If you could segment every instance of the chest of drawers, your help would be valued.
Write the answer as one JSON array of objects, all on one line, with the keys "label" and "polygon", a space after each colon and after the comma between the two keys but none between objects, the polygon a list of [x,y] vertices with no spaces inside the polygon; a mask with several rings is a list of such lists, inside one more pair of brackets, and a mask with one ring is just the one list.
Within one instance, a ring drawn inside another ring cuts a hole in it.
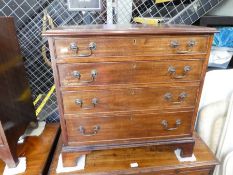
[{"label": "chest of drawers", "polygon": [[192,155],[194,145],[193,132],[203,81],[205,74],[213,36],[216,29],[190,26],[157,26],[133,25],[127,26],[109,25],[96,25],[94,26],[78,26],[62,27],[47,31],[44,35],[48,37],[54,75],[62,128],[63,146],[62,152],[64,165],[66,165],[66,155],[76,152],[84,153],[96,150],[153,145],[172,144],[181,149],[183,157]]}]

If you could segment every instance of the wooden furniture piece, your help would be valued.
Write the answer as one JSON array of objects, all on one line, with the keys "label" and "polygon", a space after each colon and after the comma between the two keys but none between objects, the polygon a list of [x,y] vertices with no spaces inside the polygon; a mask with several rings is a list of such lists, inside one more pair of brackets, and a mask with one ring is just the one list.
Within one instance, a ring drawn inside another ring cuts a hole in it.
[{"label": "wooden furniture piece", "polygon": [[[52,158],[53,155],[56,148],[57,142],[60,135],[60,125],[56,123],[52,123],[54,124],[46,124],[45,128],[43,132],[40,136],[30,136],[26,138],[23,144],[19,144],[18,146],[17,153],[18,157],[26,157],[26,161],[27,165],[26,170],[23,174],[28,175],[32,175],[47,174],[48,172],[49,166],[51,162]],[[4,174],[3,173],[5,167],[5,163],[1,161],[0,162],[0,174]]]},{"label": "wooden furniture piece", "polygon": [[[176,157],[173,151],[175,147],[170,145],[160,146],[157,145],[155,146],[122,149],[103,150],[99,151],[94,151],[86,156],[86,160],[85,169],[83,170],[66,173],[59,173],[59,175],[69,174],[96,175],[136,175],[178,175],[212,175],[214,168],[218,163],[213,154],[203,141],[197,136],[199,135],[194,134],[194,138],[196,143],[194,149],[194,153],[197,161],[193,162],[179,162]],[[62,148],[62,140],[60,139],[48,174],[55,175],[59,156]],[[131,168],[129,164],[138,162],[138,168]]]},{"label": "wooden furniture piece", "polygon": [[113,25],[94,25],[92,26],[80,26],[62,27],[47,31],[44,35],[48,37],[56,86],[62,128],[63,146],[62,153],[64,166],[70,166],[75,165],[75,158],[72,164],[70,160],[66,161],[73,152],[87,153],[93,150],[144,146],[174,144],[176,148],[181,148],[183,157],[191,156],[193,152],[194,140],[192,135],[202,87],[212,41],[213,34],[216,30],[211,28],[188,26],[173,26],[167,25],[161,26],[131,25],[127,26]]},{"label": "wooden furniture piece", "polygon": [[0,159],[4,160],[9,167],[14,167],[18,164],[18,159],[16,154],[17,144],[18,138],[23,134],[25,130],[28,126],[31,121],[31,126],[36,126],[36,120],[35,113],[30,90],[28,82],[26,78],[26,73],[24,67],[23,62],[18,43],[15,29],[14,22],[12,17],[0,17],[0,83],[1,81],[0,90]]}]

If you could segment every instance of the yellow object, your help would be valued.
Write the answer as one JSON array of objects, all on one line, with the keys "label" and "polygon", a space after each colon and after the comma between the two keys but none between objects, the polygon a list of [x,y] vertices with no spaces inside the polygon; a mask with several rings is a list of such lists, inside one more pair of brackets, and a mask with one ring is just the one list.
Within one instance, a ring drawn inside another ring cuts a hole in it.
[{"label": "yellow object", "polygon": [[[48,21],[48,25],[52,28],[56,27],[54,25],[54,24],[53,20],[48,13],[47,10],[44,10],[44,14],[42,22],[42,32],[45,32],[47,28],[47,23]],[[45,97],[36,110],[36,116],[38,116],[38,115],[41,111],[54,91],[55,89],[55,85],[53,85]],[[42,56],[46,64],[51,67],[51,63],[47,57],[46,52],[46,45],[43,45],[41,50],[42,52]],[[36,99],[35,99],[33,103],[34,105],[35,106],[42,97],[42,94],[39,94]]]},{"label": "yellow object", "polygon": [[38,116],[38,115],[41,111],[50,97],[54,91],[55,89],[55,85],[53,85],[48,93],[41,103],[36,110],[36,116]]},{"label": "yellow object", "polygon": [[174,0],[155,0],[155,3],[162,3],[172,1]]},{"label": "yellow object", "polygon": [[162,17],[161,19],[159,18],[146,18],[140,17],[136,17],[132,20],[135,22],[145,24],[153,25],[157,25],[162,21]]},{"label": "yellow object", "polygon": [[42,96],[42,94],[39,94],[36,99],[35,99],[33,103],[34,105],[35,106],[41,98]]}]

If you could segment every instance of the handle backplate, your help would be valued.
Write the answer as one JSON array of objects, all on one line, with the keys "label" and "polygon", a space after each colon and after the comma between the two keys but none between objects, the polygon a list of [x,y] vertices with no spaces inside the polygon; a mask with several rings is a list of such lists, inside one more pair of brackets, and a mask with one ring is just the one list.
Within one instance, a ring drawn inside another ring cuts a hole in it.
[{"label": "handle backplate", "polygon": [[91,132],[86,132],[86,129],[82,126],[79,127],[79,132],[80,130],[81,135],[89,137],[87,136],[93,136],[97,134],[100,129],[100,126],[99,125],[95,125],[93,128],[93,131]]},{"label": "handle backplate", "polygon": [[81,99],[75,99],[75,104],[79,106],[80,106],[80,108],[88,110],[89,109],[94,109],[99,102],[100,101],[96,98],[94,98],[91,100],[91,104],[93,105],[88,106],[84,106],[83,104],[83,100]]},{"label": "handle backplate", "polygon": [[81,81],[78,82],[80,83],[90,83],[94,82],[97,77],[97,73],[98,74],[96,70],[91,70],[90,75],[91,79],[89,80],[82,81],[80,80],[81,78],[81,73],[78,71],[73,71],[72,75],[74,75],[72,76],[76,78]]},{"label": "handle backplate", "polygon": [[174,100],[173,102],[173,97],[172,93],[169,92],[165,94],[164,97],[165,100],[174,104],[179,104],[183,102],[188,95],[186,95],[188,94],[184,92],[180,93],[176,101]]},{"label": "handle backplate", "polygon": [[165,130],[170,131],[177,130],[182,123],[180,119],[177,119],[175,125],[175,127],[169,127],[169,124],[167,120],[163,120],[161,123],[161,124]]},{"label": "handle backplate", "polygon": [[189,71],[190,73],[191,69],[191,66],[186,66],[188,65],[184,66],[183,71],[184,72],[180,75],[179,76],[176,72],[176,68],[174,66],[170,66],[168,67],[168,71],[170,75],[173,79],[182,79],[186,77]]},{"label": "handle backplate", "polygon": [[170,47],[176,49],[176,53],[179,54],[187,54],[192,52],[192,48],[196,45],[196,41],[192,40],[190,40],[188,41],[186,46],[187,48],[187,50],[181,50],[179,49],[180,43],[176,40],[172,40],[170,44]]},{"label": "handle backplate", "polygon": [[81,57],[88,57],[92,55],[93,54],[93,50],[96,50],[97,46],[98,45],[94,42],[89,43],[88,48],[87,46],[87,50],[90,52],[86,53],[82,53],[76,54],[79,52],[79,48],[77,43],[73,42],[74,43],[70,43],[70,50],[74,52],[76,55],[74,56]]}]

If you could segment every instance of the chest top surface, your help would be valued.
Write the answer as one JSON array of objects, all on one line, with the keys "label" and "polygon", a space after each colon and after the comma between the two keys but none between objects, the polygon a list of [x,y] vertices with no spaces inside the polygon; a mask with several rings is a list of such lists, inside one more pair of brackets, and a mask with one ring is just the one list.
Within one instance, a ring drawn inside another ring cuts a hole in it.
[{"label": "chest top surface", "polygon": [[135,35],[139,34],[152,35],[165,35],[169,34],[173,35],[178,34],[212,34],[216,32],[216,28],[203,27],[187,25],[174,25],[162,24],[157,26],[149,25],[138,24],[120,25],[114,25],[100,24],[102,25],[97,25],[67,26],[58,27],[47,31],[43,33],[43,36],[52,37],[78,36],[100,36],[111,35],[109,36],[116,35]]}]

